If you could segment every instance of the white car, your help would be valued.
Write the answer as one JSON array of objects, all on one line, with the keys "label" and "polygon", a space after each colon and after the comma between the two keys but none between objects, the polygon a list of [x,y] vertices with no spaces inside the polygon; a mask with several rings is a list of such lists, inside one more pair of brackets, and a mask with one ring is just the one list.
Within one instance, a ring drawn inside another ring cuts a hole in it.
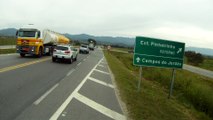
[{"label": "white car", "polygon": [[68,45],[57,45],[54,49],[52,57],[52,61],[55,62],[55,61],[60,59],[61,60],[65,60],[69,62],[71,64],[72,62],[77,60],[78,52],[78,50],[72,46]]},{"label": "white car", "polygon": [[79,51],[79,53],[87,53],[88,54],[89,53],[89,49],[88,45],[81,45]]}]

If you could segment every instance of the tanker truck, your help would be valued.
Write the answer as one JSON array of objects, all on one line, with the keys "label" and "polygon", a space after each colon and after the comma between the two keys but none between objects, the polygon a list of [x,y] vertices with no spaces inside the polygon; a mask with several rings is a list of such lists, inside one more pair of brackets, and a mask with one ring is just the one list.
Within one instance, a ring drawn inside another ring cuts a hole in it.
[{"label": "tanker truck", "polygon": [[17,41],[16,50],[17,48],[17,53],[19,53],[21,57],[23,57],[27,54],[28,54],[39,57],[46,54],[47,55],[51,55],[55,46],[59,44],[69,44],[70,40],[64,36],[60,34],[55,32],[48,29],[40,29],[30,26],[26,27],[23,27],[19,29],[16,33]]}]

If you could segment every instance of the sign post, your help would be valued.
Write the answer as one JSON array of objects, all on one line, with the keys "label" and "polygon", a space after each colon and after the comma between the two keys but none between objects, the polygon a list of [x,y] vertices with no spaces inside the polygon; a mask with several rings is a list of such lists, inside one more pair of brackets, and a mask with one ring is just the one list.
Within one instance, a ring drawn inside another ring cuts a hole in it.
[{"label": "sign post", "polygon": [[174,68],[172,72],[172,77],[171,81],[170,90],[168,98],[169,100],[170,98],[171,97],[173,88],[174,82],[176,71]]},{"label": "sign post", "polygon": [[173,70],[173,75],[171,83],[169,99],[172,93],[172,89],[174,82],[175,69],[182,69],[183,65],[184,52],[185,48],[185,43],[178,42],[165,40],[153,38],[143,37],[136,37],[134,51],[133,61],[133,65],[138,66],[140,66],[140,80],[138,83],[138,90],[139,92],[142,76],[142,66],[155,67],[168,68],[172,68]]},{"label": "sign post", "polygon": [[139,74],[138,89],[138,93],[140,90],[140,89],[142,78],[142,67],[140,67]]}]

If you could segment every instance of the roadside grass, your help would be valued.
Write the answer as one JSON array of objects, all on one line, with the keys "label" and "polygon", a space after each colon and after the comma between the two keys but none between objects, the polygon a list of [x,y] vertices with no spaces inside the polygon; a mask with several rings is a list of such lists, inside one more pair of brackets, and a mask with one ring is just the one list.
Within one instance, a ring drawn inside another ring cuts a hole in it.
[{"label": "roadside grass", "polygon": [[181,70],[177,70],[173,93],[173,97],[171,99],[167,99],[169,90],[169,86],[172,72],[170,69],[155,68],[151,68],[143,67],[143,77],[146,78],[142,80],[142,84],[140,92],[137,92],[137,84],[139,77],[139,68],[132,65],[132,55],[123,53],[115,52],[112,51],[108,53],[104,51],[105,56],[112,71],[115,77],[116,82],[121,95],[121,97],[126,104],[129,112],[130,118],[137,120],[192,120],[209,120],[213,118],[213,111],[213,84],[212,79],[197,75],[187,71]]},{"label": "roadside grass", "polygon": [[203,63],[199,64],[199,66],[198,67],[209,70],[213,71],[213,58],[209,58],[205,57]]},{"label": "roadside grass", "polygon": [[14,37],[0,36],[0,45],[16,45],[16,38]]},{"label": "roadside grass", "polygon": [[0,54],[4,54],[13,53],[17,52],[16,51],[15,47],[14,49],[0,49]]}]

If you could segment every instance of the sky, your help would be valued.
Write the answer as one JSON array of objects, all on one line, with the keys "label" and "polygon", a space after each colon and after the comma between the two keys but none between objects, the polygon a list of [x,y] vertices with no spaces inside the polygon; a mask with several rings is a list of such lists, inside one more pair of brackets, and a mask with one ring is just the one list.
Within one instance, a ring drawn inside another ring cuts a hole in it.
[{"label": "sky", "polygon": [[48,28],[57,32],[75,34],[81,34],[83,33],[98,36],[119,36],[128,37],[145,36],[175,41],[184,42],[188,46],[207,48],[213,48],[213,0],[0,0],[0,29],[9,28],[19,28],[28,24],[33,24],[40,27]]}]

